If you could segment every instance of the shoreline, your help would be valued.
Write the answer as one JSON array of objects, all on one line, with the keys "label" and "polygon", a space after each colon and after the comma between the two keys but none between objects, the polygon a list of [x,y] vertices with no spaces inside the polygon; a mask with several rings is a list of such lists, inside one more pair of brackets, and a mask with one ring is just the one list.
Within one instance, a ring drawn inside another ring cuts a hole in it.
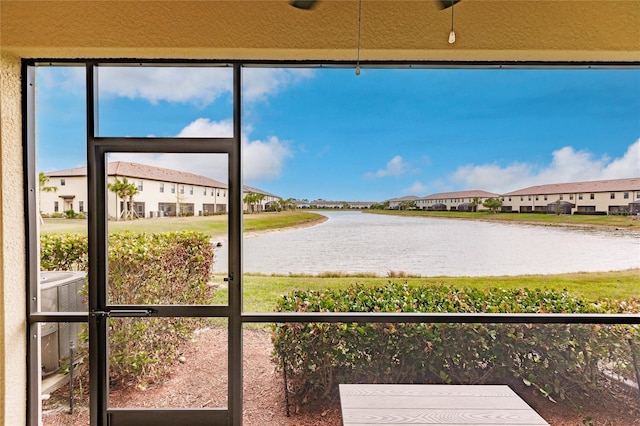
[{"label": "shoreline", "polygon": [[584,223],[554,222],[548,222],[529,220],[517,220],[479,218],[454,216],[449,217],[445,216],[422,214],[406,214],[384,213],[379,213],[375,211],[368,211],[362,210],[363,213],[388,215],[400,217],[412,217],[451,220],[478,221],[488,223],[512,224],[519,225],[542,226],[563,227],[572,228],[595,229],[613,232],[620,231],[640,236],[640,226],[636,227],[632,225],[623,226],[619,225]]}]

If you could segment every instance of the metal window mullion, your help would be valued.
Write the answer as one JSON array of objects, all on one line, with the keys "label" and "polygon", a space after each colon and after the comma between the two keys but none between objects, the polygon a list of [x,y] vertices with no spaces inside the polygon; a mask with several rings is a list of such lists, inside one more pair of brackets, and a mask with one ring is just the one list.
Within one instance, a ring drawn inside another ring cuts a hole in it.
[{"label": "metal window mullion", "polygon": [[97,64],[89,61],[86,65],[86,88],[87,166],[87,188],[89,213],[88,242],[89,342],[90,372],[90,426],[107,426],[108,383],[107,330],[107,318],[94,313],[105,310],[106,302],[107,268],[106,177],[105,157],[95,143],[98,116],[97,109],[98,82],[95,76]]},{"label": "metal window mullion", "polygon": [[240,65],[235,63],[233,73],[233,114],[234,142],[229,158],[229,261],[228,270],[230,271],[228,292],[229,298],[228,343],[228,394],[229,424],[237,426],[242,425],[242,403],[243,381],[242,348],[242,261],[242,226],[243,204],[242,170],[241,151],[241,83],[242,69]]},{"label": "metal window mullion", "polygon": [[25,212],[25,238],[27,246],[26,272],[27,284],[26,314],[28,319],[26,348],[28,360],[27,383],[27,410],[26,417],[28,425],[38,425],[41,415],[41,401],[40,397],[41,387],[40,336],[39,323],[32,320],[31,315],[38,311],[39,283],[39,262],[38,217],[39,208],[37,200],[36,172],[36,151],[35,128],[36,101],[35,96],[36,70],[34,66],[23,61],[21,73],[22,83],[22,112],[24,188],[25,198],[24,202]]}]

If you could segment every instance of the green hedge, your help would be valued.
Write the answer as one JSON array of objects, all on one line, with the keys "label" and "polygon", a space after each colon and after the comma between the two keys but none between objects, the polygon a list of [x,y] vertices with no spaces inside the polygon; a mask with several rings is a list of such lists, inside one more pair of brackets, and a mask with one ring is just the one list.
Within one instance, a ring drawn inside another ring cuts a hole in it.
[{"label": "green hedge", "polygon": [[[110,235],[108,245],[108,299],[110,304],[208,304],[211,298],[211,291],[207,284],[213,262],[213,248],[206,234],[191,232],[177,232],[154,234],[126,232]],[[178,356],[178,348],[199,324],[198,320],[179,318],[121,318],[110,319],[109,340],[109,352],[111,380],[142,384],[160,380]],[[87,237],[80,234],[41,235],[41,269],[46,270],[87,270]]]},{"label": "green hedge", "polygon": [[[563,399],[573,392],[589,392],[595,389],[603,365],[633,377],[632,359],[628,341],[633,338],[638,346],[638,328],[629,326],[528,324],[478,324],[350,323],[287,323],[274,326],[273,341],[274,346],[273,359],[281,372],[284,358],[291,392],[302,401],[325,398],[333,394],[339,383],[445,383],[460,384],[511,383],[516,378],[550,399]],[[454,288],[443,286],[410,286],[391,283],[382,287],[367,287],[357,284],[340,291],[297,291],[280,298],[276,310],[306,312],[448,312],[574,313],[639,312],[639,301],[590,303],[565,293],[546,291]]]}]

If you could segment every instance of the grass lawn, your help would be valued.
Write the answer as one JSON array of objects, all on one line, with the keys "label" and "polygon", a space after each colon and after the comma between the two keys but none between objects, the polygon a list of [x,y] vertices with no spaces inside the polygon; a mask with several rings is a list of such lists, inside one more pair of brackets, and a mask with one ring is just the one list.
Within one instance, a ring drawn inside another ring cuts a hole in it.
[{"label": "grass lawn", "polygon": [[[225,234],[228,228],[228,215],[218,215],[217,216],[177,217],[137,219],[133,221],[109,221],[108,226],[109,232],[122,232],[128,230],[140,232],[158,233],[174,231],[189,230],[202,232],[211,236]],[[324,219],[324,216],[312,212],[294,211],[283,211],[243,215],[243,224],[245,232],[259,231],[269,229],[276,229],[312,223]],[[41,234],[70,233],[87,233],[88,221],[84,219],[46,218],[40,230]]]},{"label": "grass lawn", "polygon": [[[244,312],[272,312],[278,297],[295,289],[299,290],[310,289],[319,290],[344,288],[354,283],[369,285],[384,285],[390,281],[398,283],[406,282],[412,285],[443,285],[478,288],[495,287],[507,289],[523,288],[564,291],[591,301],[607,299],[626,299],[640,297],[640,268],[627,271],[546,275],[507,276],[489,277],[425,277],[419,278],[409,277],[397,278],[362,276],[278,276],[244,275]],[[227,299],[227,292],[219,289],[214,296],[214,303],[225,304]],[[217,277],[216,282],[222,281],[222,277]]]},{"label": "grass lawn", "polygon": [[433,211],[411,210],[400,211],[398,210],[375,210],[369,211],[363,210],[366,212],[378,214],[382,214],[406,216],[417,216],[441,218],[511,222],[516,222],[549,225],[590,226],[602,226],[620,228],[626,228],[640,230],[640,218],[633,216],[601,215],[560,215],[525,213],[504,213],[474,212],[458,212],[452,211],[441,212]]}]

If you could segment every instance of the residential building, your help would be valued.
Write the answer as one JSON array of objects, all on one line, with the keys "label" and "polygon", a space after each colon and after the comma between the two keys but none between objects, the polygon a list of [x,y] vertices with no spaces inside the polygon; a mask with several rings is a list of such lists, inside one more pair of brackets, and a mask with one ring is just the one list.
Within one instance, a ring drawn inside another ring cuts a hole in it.
[{"label": "residential building", "polygon": [[636,213],[639,209],[631,205],[640,202],[640,178],[621,179],[592,181],[538,185],[506,193],[501,196],[503,203],[503,211],[553,213],[557,212],[570,214],[574,213],[593,214],[597,213],[604,214],[623,214]]},{"label": "residential building", "polygon": [[[133,198],[133,205],[128,205],[125,210],[125,203],[130,201],[119,198],[113,191],[108,191],[107,207],[109,216],[113,218],[121,218],[125,211],[133,211],[133,216],[140,218],[149,218],[181,215],[198,216],[228,212],[228,186],[224,183],[201,175],[136,163],[117,161],[108,163],[107,180],[109,184],[125,179],[131,184],[136,185],[138,191]],[[49,179],[48,185],[57,189],[53,191],[40,193],[40,210],[43,215],[61,214],[69,210],[79,213],[87,213],[87,171],[85,167],[81,167],[44,173]],[[265,195],[259,202],[251,205],[245,203],[245,210],[254,211],[263,211],[280,197],[253,187],[244,186],[244,194],[255,193]]]},{"label": "residential building", "polygon": [[499,194],[489,192],[481,190],[466,190],[460,191],[439,193],[419,198],[416,201],[417,208],[423,210],[450,211],[475,211],[486,210],[481,204],[489,198],[500,198]]},{"label": "residential building", "polygon": [[385,200],[389,202],[389,208],[392,209],[398,209],[402,203],[407,202],[417,202],[420,198],[414,195],[408,195],[410,196],[406,196],[398,198],[394,198],[387,200]]}]

